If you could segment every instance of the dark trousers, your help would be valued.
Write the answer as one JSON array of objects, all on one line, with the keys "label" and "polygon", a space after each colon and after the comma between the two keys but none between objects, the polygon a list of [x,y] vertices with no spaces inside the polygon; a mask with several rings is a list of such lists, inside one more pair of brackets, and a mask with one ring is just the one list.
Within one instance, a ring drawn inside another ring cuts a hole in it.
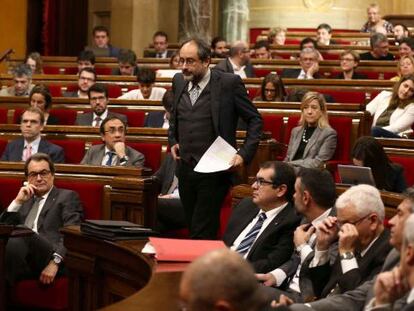
[{"label": "dark trousers", "polygon": [[6,247],[6,254],[5,258],[6,266],[6,279],[9,284],[12,285],[19,280],[33,278],[39,278],[40,274],[50,261],[52,259],[53,249],[51,244],[37,234],[30,235],[32,236],[23,237],[9,238]]},{"label": "dark trousers", "polygon": [[171,230],[181,229],[187,227],[187,223],[186,218],[182,204],[180,199],[176,198],[158,198],[157,213],[157,221],[156,230],[162,233]]},{"label": "dark trousers", "polygon": [[401,139],[402,137],[394,133],[384,129],[381,127],[376,126],[371,129],[371,135],[374,137],[394,138],[399,138]]},{"label": "dark trousers", "polygon": [[177,168],[177,176],[179,180],[179,188],[180,196],[184,209],[190,232],[191,239],[217,239],[217,233],[219,228],[220,218],[220,212],[221,206],[226,196],[231,184],[231,173],[227,171],[214,173],[198,173],[193,171],[193,166],[183,161],[180,161]]}]

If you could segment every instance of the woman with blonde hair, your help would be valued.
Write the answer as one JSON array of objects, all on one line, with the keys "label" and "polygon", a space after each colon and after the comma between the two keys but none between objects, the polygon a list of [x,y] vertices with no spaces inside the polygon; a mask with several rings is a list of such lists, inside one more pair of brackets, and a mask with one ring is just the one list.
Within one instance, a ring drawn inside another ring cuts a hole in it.
[{"label": "woman with blonde hair", "polygon": [[401,77],[414,74],[414,59],[411,55],[406,55],[401,57],[399,61],[397,66],[398,70],[398,75],[389,80],[394,81],[398,82],[401,78]]},{"label": "woman with blonde hair", "polygon": [[299,125],[292,130],[287,153],[285,160],[294,166],[298,166],[312,168],[320,168],[324,166],[325,162],[331,159],[334,155],[337,143],[337,134],[335,130],[331,128],[329,124],[325,99],[322,94],[315,92],[308,92],[303,97],[301,105],[301,117],[299,121]]}]

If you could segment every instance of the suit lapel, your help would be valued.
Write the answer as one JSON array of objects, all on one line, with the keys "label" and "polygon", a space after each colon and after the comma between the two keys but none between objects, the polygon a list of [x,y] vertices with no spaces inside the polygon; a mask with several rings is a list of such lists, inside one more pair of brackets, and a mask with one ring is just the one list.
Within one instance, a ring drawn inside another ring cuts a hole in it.
[{"label": "suit lapel", "polygon": [[[309,151],[314,144],[319,141],[319,136],[321,135],[322,131],[319,127],[317,127],[314,132],[312,136],[310,138],[306,146],[304,151],[303,158],[306,158],[307,154],[308,156]],[[303,134],[303,131],[302,132]]]},{"label": "suit lapel", "polygon": [[45,142],[42,138],[39,143],[39,145],[38,152],[47,153],[48,153],[48,147],[46,141]]},{"label": "suit lapel", "polygon": [[38,219],[37,225],[38,230],[38,232],[43,224],[44,219],[48,212],[52,207],[54,204],[54,202],[58,193],[57,189],[54,187],[53,187],[46,200],[44,204]]},{"label": "suit lapel", "polygon": [[296,154],[299,147],[300,141],[301,143],[301,138],[303,134],[304,129],[303,127],[297,131],[295,136],[293,138],[293,144],[292,149],[293,151],[289,160],[289,161],[293,161],[292,160]]},{"label": "suit lapel", "polygon": [[105,155],[105,144],[101,144],[100,146],[99,144],[99,148],[97,148],[96,152],[96,156],[93,157],[94,161],[93,160],[93,164],[98,166],[102,165],[102,162]]}]

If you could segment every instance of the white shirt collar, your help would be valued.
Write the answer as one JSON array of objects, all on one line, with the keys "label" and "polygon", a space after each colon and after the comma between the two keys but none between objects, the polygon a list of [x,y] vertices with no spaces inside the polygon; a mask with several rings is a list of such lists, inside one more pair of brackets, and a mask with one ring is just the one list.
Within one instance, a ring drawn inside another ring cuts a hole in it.
[{"label": "white shirt collar", "polygon": [[24,148],[25,148],[30,144],[32,148],[32,154],[34,154],[38,152],[38,150],[41,138],[41,137],[40,133],[39,135],[34,141],[30,142],[30,143],[25,140],[24,141]]},{"label": "white shirt collar", "polygon": [[275,217],[287,206],[288,202],[285,203],[277,207],[266,212],[262,210],[260,210],[259,215],[262,211],[263,212],[265,213],[267,218],[265,219],[271,219]]},{"label": "white shirt collar", "polygon": [[311,223],[312,223],[312,226],[316,228],[324,219],[328,217],[331,211],[331,208],[328,209],[318,217],[314,219]]},{"label": "white shirt collar", "polygon": [[101,122],[107,118],[108,114],[108,109],[107,109],[103,112],[105,113],[103,113],[99,116],[93,112],[93,118],[92,122],[95,122],[95,118],[98,117],[101,119]]},{"label": "white shirt collar", "polygon": [[[211,75],[211,71],[208,67],[207,70],[207,71],[203,78],[202,78],[198,84],[198,85],[200,89],[200,95],[201,93],[207,85],[209,83]],[[194,82],[190,81],[188,87],[188,91],[190,91],[193,87],[193,83]]]},{"label": "white shirt collar", "polygon": [[414,301],[414,288],[412,289],[411,289],[407,297],[407,304],[409,304]]}]

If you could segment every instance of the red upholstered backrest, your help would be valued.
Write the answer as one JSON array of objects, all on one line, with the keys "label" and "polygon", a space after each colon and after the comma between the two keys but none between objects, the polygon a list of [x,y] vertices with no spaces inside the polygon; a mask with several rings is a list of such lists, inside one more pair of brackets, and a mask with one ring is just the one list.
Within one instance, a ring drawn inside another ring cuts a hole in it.
[{"label": "red upholstered backrest", "polygon": [[95,67],[96,74],[99,75],[111,75],[112,73],[112,68],[106,67]]},{"label": "red upholstered backrest", "polygon": [[116,98],[122,95],[122,90],[121,86],[117,85],[107,85],[108,95],[109,98]]},{"label": "red upholstered backrest", "polygon": [[263,130],[271,132],[273,138],[278,141],[281,142],[283,141],[283,130],[282,132],[283,124],[283,116],[279,115],[268,114],[264,114],[262,115],[263,121]]},{"label": "red upholstered backrest", "polygon": [[51,109],[50,111],[50,115],[52,115],[58,118],[59,122],[59,125],[74,125],[76,119],[77,113],[75,110],[67,109]]},{"label": "red upholstered backrest", "polygon": [[272,72],[270,71],[272,70],[268,69],[255,68],[255,71],[256,77],[264,77],[270,73]]},{"label": "red upholstered backrest", "polygon": [[120,110],[116,109],[114,110],[110,110],[127,116],[128,120],[128,126],[133,127],[142,127],[144,126],[145,116],[145,111],[139,110],[128,110],[124,109]]},{"label": "red upholstered backrest", "polygon": [[48,140],[48,141],[61,147],[64,149],[65,157],[65,163],[70,164],[79,164],[83,158],[85,154],[85,142],[80,140],[66,140],[59,139],[55,140]]},{"label": "red upholstered backrest", "polygon": [[145,143],[127,142],[127,145],[136,150],[142,153],[145,157],[145,166],[151,168],[153,172],[155,172],[159,169],[161,161],[162,145],[158,143]]},{"label": "red upholstered backrest", "polygon": [[4,139],[0,139],[0,155],[2,155],[5,149],[8,142],[8,141]]},{"label": "red upholstered backrest", "polygon": [[16,108],[14,109],[13,120],[13,124],[18,124],[22,114],[23,114],[24,109],[20,108]]},{"label": "red upholstered backrest", "polygon": [[60,70],[59,70],[60,68],[59,67],[45,66],[43,68],[43,73],[46,74],[53,74],[55,75],[60,74]]},{"label": "red upholstered backrest", "polygon": [[55,180],[56,187],[66,189],[72,190],[78,193],[83,206],[85,219],[101,219],[102,215],[103,194],[104,192],[102,184],[91,182],[75,181],[71,181]]},{"label": "red upholstered backrest", "polygon": [[1,208],[5,210],[8,206],[14,199],[17,195],[23,183],[23,179],[10,178],[0,177],[0,187],[1,191],[0,200]]},{"label": "red upholstered backrest", "polygon": [[78,67],[66,67],[65,70],[65,74],[75,75],[78,74]]},{"label": "red upholstered backrest", "polygon": [[6,121],[8,121],[7,119],[8,109],[2,108],[0,110],[0,124],[5,124],[9,123]]},{"label": "red upholstered backrest", "polygon": [[365,92],[361,91],[342,91],[327,89],[316,89],[318,90],[314,90],[323,94],[327,94],[331,95],[336,103],[364,103],[365,101]]},{"label": "red upholstered backrest", "polygon": [[404,169],[404,174],[406,182],[409,187],[414,185],[414,159],[413,157],[395,156],[389,156],[390,160],[396,163],[398,163],[402,165]]},{"label": "red upholstered backrest", "polygon": [[260,96],[260,88],[254,87],[248,87],[247,90],[248,96],[250,100],[253,100],[256,96]]},{"label": "red upholstered backrest", "polygon": [[332,159],[333,160],[348,161],[350,156],[351,144],[352,120],[352,118],[348,117],[329,117],[329,122],[333,129],[335,129],[337,133],[337,145],[335,153]]},{"label": "red upholstered backrest", "polygon": [[62,92],[61,87],[60,85],[48,85],[48,88],[52,97],[60,97],[62,96]]},{"label": "red upholstered backrest", "polygon": [[218,235],[218,239],[222,239],[225,231],[227,227],[228,222],[230,218],[232,210],[232,198],[231,189],[230,189],[223,202],[220,212],[220,225]]},{"label": "red upholstered backrest", "polygon": [[69,92],[74,92],[78,91],[78,85],[76,84],[69,84],[71,85],[67,85],[67,87],[66,91]]},{"label": "red upholstered backrest", "polygon": [[135,89],[139,89],[139,85],[129,85],[128,87],[128,91],[135,90]]},{"label": "red upholstered backrest", "polygon": [[300,117],[299,115],[292,115],[294,116],[289,116],[287,124],[285,128],[284,138],[284,142],[285,144],[289,144],[291,133],[292,129],[297,126],[298,126],[298,124]]}]

